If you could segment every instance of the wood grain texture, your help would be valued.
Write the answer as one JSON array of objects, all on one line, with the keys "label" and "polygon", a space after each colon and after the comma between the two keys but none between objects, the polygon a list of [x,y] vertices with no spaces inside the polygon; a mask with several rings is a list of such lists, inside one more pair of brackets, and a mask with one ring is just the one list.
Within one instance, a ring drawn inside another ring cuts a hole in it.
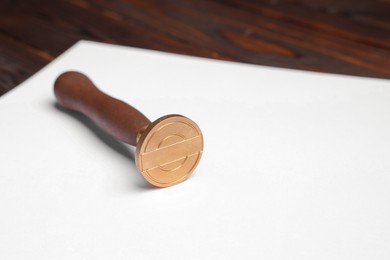
[{"label": "wood grain texture", "polygon": [[151,0],[147,1],[127,0],[97,0],[93,1],[79,0],[2,0],[0,4],[0,95],[11,89],[31,75],[79,40],[84,39],[217,59],[305,70],[384,78],[390,78],[390,0],[383,0],[216,0],[212,1],[192,0],[181,1],[171,0]]}]

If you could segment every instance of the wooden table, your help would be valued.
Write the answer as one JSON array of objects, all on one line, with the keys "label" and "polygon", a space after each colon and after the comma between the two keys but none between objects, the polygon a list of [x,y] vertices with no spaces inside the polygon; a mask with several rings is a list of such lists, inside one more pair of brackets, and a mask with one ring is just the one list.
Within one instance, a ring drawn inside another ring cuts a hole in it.
[{"label": "wooden table", "polygon": [[80,39],[85,39],[210,58],[297,69],[384,78],[390,78],[390,0],[382,0],[227,0],[202,1],[198,0],[147,0],[28,0],[1,0],[0,5],[0,95],[11,89],[48,63]]}]

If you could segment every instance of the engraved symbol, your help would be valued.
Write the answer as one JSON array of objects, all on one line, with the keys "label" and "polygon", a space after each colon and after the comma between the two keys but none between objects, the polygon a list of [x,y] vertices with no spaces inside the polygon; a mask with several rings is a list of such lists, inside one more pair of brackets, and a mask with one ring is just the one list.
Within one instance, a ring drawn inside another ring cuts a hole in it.
[{"label": "engraved symbol", "polygon": [[163,119],[149,130],[148,136],[143,142],[140,148],[138,166],[144,177],[151,181],[160,185],[166,185],[184,180],[193,171],[201,157],[203,146],[203,139],[200,131],[196,124],[187,118],[180,116],[172,116]]},{"label": "engraved symbol", "polygon": [[[147,171],[153,169],[157,167],[164,171],[171,171],[179,169],[183,165],[187,159],[191,156],[197,155],[201,149],[199,140],[201,136],[196,136],[190,139],[186,139],[181,136],[175,135],[169,135],[166,139],[161,141],[157,150],[141,154],[141,157],[143,169]],[[171,139],[177,139],[177,137],[180,137],[181,141],[165,146],[164,145],[164,141]]]}]

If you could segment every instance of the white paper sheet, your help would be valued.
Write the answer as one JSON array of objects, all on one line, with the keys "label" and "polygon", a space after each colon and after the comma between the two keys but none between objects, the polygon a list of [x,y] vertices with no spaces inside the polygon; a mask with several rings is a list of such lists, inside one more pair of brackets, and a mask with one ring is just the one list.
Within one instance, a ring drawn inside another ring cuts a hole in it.
[{"label": "white paper sheet", "polygon": [[[82,41],[17,88],[0,98],[0,259],[296,259],[390,259],[390,82],[385,80],[328,75],[209,60]],[[107,136],[82,116],[62,111],[56,106],[52,89],[55,78],[66,70],[76,70],[86,73],[102,90],[135,106],[152,120],[166,114],[177,113],[185,115],[197,122],[203,131],[205,142],[203,157],[193,176],[182,184],[165,189],[151,188],[136,170],[133,159],[134,149]]]}]

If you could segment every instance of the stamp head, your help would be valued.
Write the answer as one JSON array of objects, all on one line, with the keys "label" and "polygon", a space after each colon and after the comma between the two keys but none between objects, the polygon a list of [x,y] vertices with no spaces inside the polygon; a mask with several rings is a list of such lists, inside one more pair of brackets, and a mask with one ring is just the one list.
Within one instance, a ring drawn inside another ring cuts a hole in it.
[{"label": "stamp head", "polygon": [[161,187],[166,187],[174,185],[187,179],[196,167],[201,157],[203,149],[203,137],[199,128],[192,120],[180,115],[169,115],[158,119],[149,125],[142,133],[138,142],[136,150],[136,164],[138,169],[147,181],[156,186]]}]

